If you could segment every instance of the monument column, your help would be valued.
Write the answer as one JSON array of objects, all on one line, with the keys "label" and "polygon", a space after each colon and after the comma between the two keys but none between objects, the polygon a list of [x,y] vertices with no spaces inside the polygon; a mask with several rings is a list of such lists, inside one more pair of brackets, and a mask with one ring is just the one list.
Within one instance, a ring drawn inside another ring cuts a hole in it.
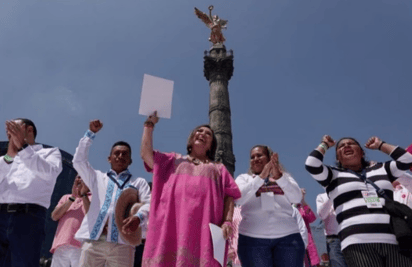
[{"label": "monument column", "polygon": [[235,157],[233,153],[230,105],[228,87],[228,83],[233,74],[233,52],[231,51],[227,52],[225,46],[221,42],[213,45],[210,51],[205,51],[204,62],[204,75],[209,82],[210,89],[209,112],[209,121],[211,127],[215,133],[217,140],[217,148],[215,157],[217,161],[221,161],[232,175],[234,175],[235,167]]}]

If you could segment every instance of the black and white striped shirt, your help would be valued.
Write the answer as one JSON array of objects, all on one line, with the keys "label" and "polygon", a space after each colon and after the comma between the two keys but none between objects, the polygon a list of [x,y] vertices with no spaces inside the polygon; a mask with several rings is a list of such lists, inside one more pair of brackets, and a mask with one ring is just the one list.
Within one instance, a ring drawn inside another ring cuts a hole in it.
[{"label": "black and white striped shirt", "polygon": [[[382,208],[368,208],[362,195],[361,191],[375,190],[370,184],[366,184],[357,176],[347,170],[323,165],[323,155],[318,151],[314,149],[307,159],[305,164],[307,170],[319,184],[325,187],[329,197],[333,202],[334,207],[339,225],[339,236],[341,240],[342,250],[352,244],[371,243],[380,243],[397,244],[396,238],[390,228],[390,218],[386,211]],[[390,155],[395,160],[382,163],[378,163],[370,167],[366,167],[366,176],[378,186],[383,189],[390,198],[393,198],[393,188],[391,183],[409,169],[412,164],[412,155],[398,146]],[[384,199],[380,197],[380,202],[384,204]]]}]

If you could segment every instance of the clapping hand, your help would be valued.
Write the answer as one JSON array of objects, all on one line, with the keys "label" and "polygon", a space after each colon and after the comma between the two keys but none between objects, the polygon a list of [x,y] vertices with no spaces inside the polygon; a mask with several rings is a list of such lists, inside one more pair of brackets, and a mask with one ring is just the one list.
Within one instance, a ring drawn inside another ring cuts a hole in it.
[{"label": "clapping hand", "polygon": [[270,162],[269,162],[272,166],[270,174],[271,174],[269,180],[270,181],[274,182],[274,181],[270,179],[272,178],[275,180],[279,179],[283,174],[280,166],[279,161],[278,155],[277,153],[273,153],[273,154],[271,157],[271,158]]},{"label": "clapping hand", "polygon": [[81,184],[81,180],[79,176],[78,175],[75,179],[75,180],[72,187],[72,196],[76,198],[79,197],[80,197],[80,190]]},{"label": "clapping hand", "polygon": [[24,124],[19,124],[14,121],[6,121],[6,130],[7,134],[10,138],[9,139],[10,143],[11,141],[17,149],[21,148],[26,142]]},{"label": "clapping hand", "polygon": [[91,121],[90,122],[89,127],[90,131],[93,131],[91,132],[96,133],[102,129],[103,125],[103,123],[99,120],[93,120]]},{"label": "clapping hand", "polygon": [[383,141],[379,138],[375,136],[373,136],[369,138],[365,145],[366,148],[371,149],[378,149],[382,142]]},{"label": "clapping hand", "polygon": [[270,160],[264,167],[262,171],[259,176],[263,179],[265,179],[268,177],[269,177],[269,181],[273,182],[278,179],[283,175],[282,172],[279,162],[277,153],[273,153]]}]

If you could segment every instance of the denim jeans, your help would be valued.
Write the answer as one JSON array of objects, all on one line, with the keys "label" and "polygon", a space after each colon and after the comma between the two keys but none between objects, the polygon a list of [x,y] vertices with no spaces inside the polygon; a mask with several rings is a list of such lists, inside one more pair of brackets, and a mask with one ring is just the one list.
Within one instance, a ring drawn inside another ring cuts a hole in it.
[{"label": "denim jeans", "polygon": [[335,237],[330,238],[328,236],[326,239],[327,251],[329,256],[330,264],[331,267],[347,267],[347,265],[345,261],[345,259],[341,250],[341,244],[339,238]]},{"label": "denim jeans", "polygon": [[45,236],[45,221],[46,209],[43,210],[31,210],[27,213],[19,212],[8,213],[3,211],[0,212],[0,267],[39,267],[41,246]]},{"label": "denim jeans", "polygon": [[242,266],[243,267],[268,267],[272,266],[279,267],[302,267],[303,265],[305,250],[304,244],[300,233],[296,233],[281,238],[271,239],[253,238],[239,234],[238,245],[238,253]]}]

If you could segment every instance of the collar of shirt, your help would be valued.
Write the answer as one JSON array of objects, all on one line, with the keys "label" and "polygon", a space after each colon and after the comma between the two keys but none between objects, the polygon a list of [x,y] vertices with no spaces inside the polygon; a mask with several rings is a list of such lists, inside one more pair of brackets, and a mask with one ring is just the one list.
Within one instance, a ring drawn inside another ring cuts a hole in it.
[{"label": "collar of shirt", "polygon": [[119,174],[117,174],[114,170],[110,169],[107,174],[108,175],[114,177],[118,180],[124,181],[125,180],[130,176],[131,176],[131,174],[129,170],[127,169]]},{"label": "collar of shirt", "polygon": [[41,144],[33,144],[35,145],[31,145],[31,147],[34,151],[38,151],[42,149],[43,147],[43,145]]}]

